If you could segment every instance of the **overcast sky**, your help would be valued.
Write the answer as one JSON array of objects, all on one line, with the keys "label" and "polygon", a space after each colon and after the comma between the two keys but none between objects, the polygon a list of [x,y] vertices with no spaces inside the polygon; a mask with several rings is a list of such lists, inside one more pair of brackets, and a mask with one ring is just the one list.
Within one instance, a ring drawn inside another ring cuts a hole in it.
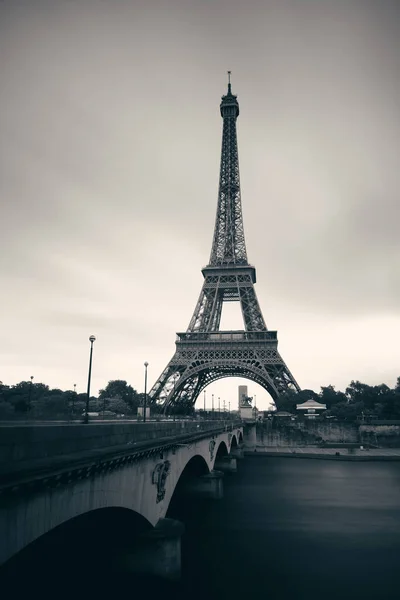
[{"label": "overcast sky", "polygon": [[[153,384],[174,353],[175,332],[186,330],[202,285],[201,269],[209,260],[216,209],[222,124],[218,105],[226,87],[226,70],[232,70],[232,87],[240,103],[238,134],[244,222],[249,261],[257,267],[256,291],[268,328],[278,330],[279,351],[302,388],[316,389],[332,383],[342,390],[353,379],[393,386],[400,371],[400,174],[400,3],[396,0],[1,0],[0,5],[0,238],[1,300],[0,323],[0,379],[9,385],[32,376],[52,387],[85,391],[91,333],[95,335],[92,390],[95,394],[111,379],[123,378],[143,392],[144,360],[149,362],[149,385]],[[237,406],[237,379],[224,379],[209,387],[207,394]],[[224,328],[241,328],[234,305],[222,316]],[[252,382],[247,382],[259,406],[267,407],[270,396]]]}]

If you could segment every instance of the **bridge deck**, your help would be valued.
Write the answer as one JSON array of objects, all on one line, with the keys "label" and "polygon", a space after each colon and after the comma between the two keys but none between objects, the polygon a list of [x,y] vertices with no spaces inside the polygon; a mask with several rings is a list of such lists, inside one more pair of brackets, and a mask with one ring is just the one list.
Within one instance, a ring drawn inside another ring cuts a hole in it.
[{"label": "bridge deck", "polygon": [[[188,422],[135,424],[123,425],[92,425],[32,427],[23,427],[7,428],[9,435],[5,436],[3,428],[0,445],[0,492],[11,487],[70,472],[130,457],[140,457],[158,452],[229,430],[238,425],[232,421],[212,421],[210,422]],[[116,435],[115,428],[125,430]],[[100,435],[92,435],[96,430]],[[123,440],[123,443],[114,443]]]}]

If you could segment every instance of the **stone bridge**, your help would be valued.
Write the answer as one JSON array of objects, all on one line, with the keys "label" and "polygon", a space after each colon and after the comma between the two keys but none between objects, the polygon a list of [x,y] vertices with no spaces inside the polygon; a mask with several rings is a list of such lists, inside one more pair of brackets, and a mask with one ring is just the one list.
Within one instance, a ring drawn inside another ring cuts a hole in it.
[{"label": "stone bridge", "polygon": [[176,422],[113,424],[76,424],[49,426],[3,427],[0,431],[0,561],[1,571],[17,576],[19,560],[29,561],[47,546],[52,554],[57,546],[55,540],[75,539],[74,548],[81,547],[82,556],[92,555],[97,545],[107,552],[107,567],[123,573],[135,573],[177,579],[180,574],[180,539],[183,529],[182,522],[171,517],[171,507],[178,501],[189,502],[197,497],[218,499],[223,496],[223,473],[236,471],[236,460],[242,457],[243,429],[240,423],[217,421],[205,422]]}]

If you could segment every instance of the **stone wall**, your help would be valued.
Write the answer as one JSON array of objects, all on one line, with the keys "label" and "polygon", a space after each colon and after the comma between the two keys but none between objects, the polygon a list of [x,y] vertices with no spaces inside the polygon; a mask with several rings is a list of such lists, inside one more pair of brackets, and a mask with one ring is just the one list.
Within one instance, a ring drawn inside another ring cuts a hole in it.
[{"label": "stone wall", "polygon": [[378,447],[400,447],[400,424],[393,425],[383,424],[365,424],[361,425],[350,423],[344,423],[312,420],[303,422],[279,423],[264,422],[255,424],[250,424],[246,427],[245,446],[250,447],[260,446],[265,447],[286,447],[317,446],[325,444],[353,444],[368,445]]},{"label": "stone wall", "polygon": [[361,443],[375,445],[381,447],[400,447],[400,425],[367,424],[359,426]]},{"label": "stone wall", "polygon": [[314,421],[309,421],[304,423],[304,430],[314,434],[316,437],[320,438],[325,442],[350,443],[357,443],[359,440],[359,429],[358,425],[350,423],[329,422],[316,420]]},{"label": "stone wall", "polygon": [[256,429],[256,434],[257,446],[267,446],[271,447],[290,446],[306,446],[315,445],[320,441],[318,437],[315,433],[300,429],[291,427],[282,427],[278,429],[270,429],[264,426],[264,424],[257,424]]}]

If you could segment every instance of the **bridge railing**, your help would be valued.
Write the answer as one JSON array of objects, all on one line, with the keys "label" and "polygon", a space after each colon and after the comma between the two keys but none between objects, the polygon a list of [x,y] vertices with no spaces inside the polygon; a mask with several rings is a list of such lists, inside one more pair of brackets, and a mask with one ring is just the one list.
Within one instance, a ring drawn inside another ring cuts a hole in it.
[{"label": "bridge railing", "polygon": [[177,437],[187,434],[214,431],[219,431],[224,428],[230,429],[236,425],[233,421],[179,421],[171,422],[132,423],[120,424],[111,423],[82,425],[84,424],[69,425],[4,427],[0,429],[0,476],[2,471],[11,471],[22,463],[44,459],[54,459],[67,455],[74,456],[84,455],[91,451],[110,450],[125,446],[129,448],[144,442],[148,442]]}]

